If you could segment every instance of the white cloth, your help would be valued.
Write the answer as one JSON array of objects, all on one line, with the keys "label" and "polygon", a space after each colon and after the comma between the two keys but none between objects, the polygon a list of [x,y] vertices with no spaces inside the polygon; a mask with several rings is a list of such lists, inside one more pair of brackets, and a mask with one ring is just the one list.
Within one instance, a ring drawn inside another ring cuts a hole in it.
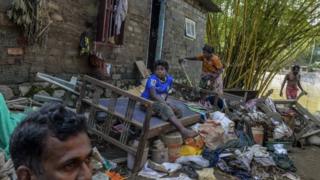
[{"label": "white cloth", "polygon": [[116,35],[119,35],[121,32],[121,27],[122,23],[126,18],[128,10],[128,0],[118,0],[117,6],[116,9],[115,21],[116,29]]}]

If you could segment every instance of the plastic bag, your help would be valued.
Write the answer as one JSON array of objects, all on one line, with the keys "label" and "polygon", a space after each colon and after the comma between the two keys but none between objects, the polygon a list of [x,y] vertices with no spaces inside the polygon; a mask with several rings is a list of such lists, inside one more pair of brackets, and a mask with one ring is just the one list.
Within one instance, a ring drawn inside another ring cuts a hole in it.
[{"label": "plastic bag", "polygon": [[197,155],[201,155],[202,151],[202,149],[192,146],[186,145],[185,145],[181,147],[180,151],[180,155],[183,156],[188,156]]},{"label": "plastic bag", "polygon": [[205,160],[202,156],[185,156],[178,158],[176,161],[176,163],[182,164],[190,162],[193,162],[198,165],[204,168],[209,167],[209,162],[206,158]]},{"label": "plastic bag", "polygon": [[226,136],[228,133],[230,128],[229,127],[229,126],[234,127],[234,122],[229,119],[225,114],[218,111],[217,111],[213,113],[212,112],[211,117],[214,121],[215,120],[220,123],[225,132]]},{"label": "plastic bag", "polygon": [[287,150],[285,149],[283,144],[274,144],[273,147],[274,145],[274,150],[275,154],[287,154]]},{"label": "plastic bag", "polygon": [[144,165],[143,169],[137,174],[140,176],[152,179],[159,178],[163,177],[167,175],[167,173],[164,173],[158,172],[148,167],[148,162]]},{"label": "plastic bag", "polygon": [[221,126],[222,125],[218,124],[214,121],[207,121],[207,122],[201,125],[199,131],[200,135],[204,138],[204,141],[206,145],[208,148],[213,150],[217,148],[220,144],[223,144],[224,140],[225,131],[224,130]]}]

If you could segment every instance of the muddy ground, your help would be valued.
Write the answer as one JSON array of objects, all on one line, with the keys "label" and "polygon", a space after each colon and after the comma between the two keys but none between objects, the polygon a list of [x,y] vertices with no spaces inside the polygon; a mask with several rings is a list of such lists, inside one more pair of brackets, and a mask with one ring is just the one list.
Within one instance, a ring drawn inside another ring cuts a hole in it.
[{"label": "muddy ground", "polygon": [[319,180],[320,178],[320,148],[315,146],[308,146],[303,149],[299,148],[294,148],[290,154],[289,154],[295,165],[298,171],[297,172],[298,174],[301,178],[301,180]]}]

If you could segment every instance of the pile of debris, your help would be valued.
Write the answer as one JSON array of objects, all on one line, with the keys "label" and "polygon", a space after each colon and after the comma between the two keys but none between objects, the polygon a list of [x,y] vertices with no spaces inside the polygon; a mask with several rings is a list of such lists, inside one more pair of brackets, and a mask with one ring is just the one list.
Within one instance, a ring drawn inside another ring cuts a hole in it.
[{"label": "pile of debris", "polygon": [[200,134],[197,140],[186,140],[177,147],[172,148],[171,144],[166,144],[164,139],[161,139],[169,150],[169,157],[173,150],[179,153],[174,154],[175,158],[162,159],[152,158],[157,156],[151,153],[151,160],[148,160],[143,169],[138,175],[153,179],[157,178],[168,179],[175,177],[181,179],[215,179],[213,172],[218,170],[232,176],[236,179],[289,179],[293,180],[300,179],[296,172],[297,170],[288,154],[291,150],[293,146],[308,144],[319,145],[320,121],[295,101],[274,101],[266,96],[261,98],[253,99],[246,102],[235,102],[227,104],[228,110],[223,113],[219,111],[211,113],[203,119],[203,122],[195,125],[191,128]]},{"label": "pile of debris", "polygon": [[[183,140],[179,134],[167,134],[154,140],[153,146],[149,147],[150,156],[145,158],[145,165],[138,174],[141,177],[153,179],[207,179],[214,180],[217,173],[221,172],[230,179],[288,179],[295,180],[300,178],[295,174],[296,168],[288,155],[292,146],[308,144],[320,145],[320,121],[295,101],[274,101],[267,96],[242,102],[221,101],[223,107],[219,111],[195,103],[187,104],[188,108],[203,115],[201,122],[192,126],[193,130],[198,132],[199,136]],[[79,94],[78,86],[82,83],[75,77],[67,81],[38,72],[37,77],[46,82],[46,86],[40,88],[20,87],[20,94],[25,97],[6,101],[7,108],[14,112],[20,112],[33,111],[47,102],[62,102],[74,111]],[[96,148],[93,162],[95,175],[93,179],[123,179],[130,174],[119,173],[122,167],[108,160],[101,156]],[[0,153],[0,179],[8,179],[15,176],[11,160],[5,161],[5,153]],[[131,94],[139,94],[143,86],[138,89],[132,90]],[[127,158],[129,169],[132,164]]]}]

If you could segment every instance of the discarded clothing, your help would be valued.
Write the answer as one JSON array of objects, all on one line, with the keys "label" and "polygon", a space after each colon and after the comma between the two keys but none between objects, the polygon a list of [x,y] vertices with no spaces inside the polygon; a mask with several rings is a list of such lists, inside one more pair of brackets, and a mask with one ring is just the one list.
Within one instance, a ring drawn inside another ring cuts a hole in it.
[{"label": "discarded clothing", "polygon": [[125,20],[127,15],[128,9],[128,0],[118,0],[117,3],[115,19],[116,33],[116,35],[119,35],[121,33],[121,29],[123,21]]},{"label": "discarded clothing", "polygon": [[281,139],[285,137],[291,137],[293,133],[293,131],[283,122],[282,122],[277,125],[276,126],[273,133],[273,138],[276,139]]},{"label": "discarded clothing", "polygon": [[235,153],[237,155],[237,159],[243,162],[243,164],[245,164],[249,171],[250,169],[251,171],[251,164],[252,160],[254,160],[258,163],[264,166],[275,166],[275,162],[273,160],[271,156],[267,151],[267,148],[263,147],[260,145],[256,144],[256,145],[250,147],[246,150],[243,152],[238,151],[240,150],[236,150]]},{"label": "discarded clothing", "polygon": [[189,176],[188,177],[192,178],[193,179],[198,179],[199,176],[198,175],[195,169],[188,165],[183,165],[183,166],[180,171],[185,174]]},{"label": "discarded clothing", "polygon": [[192,162],[202,167],[203,168],[209,167],[209,161],[201,156],[181,156],[183,157],[179,157],[176,161],[176,163],[183,164],[190,162]]},{"label": "discarded clothing", "polygon": [[209,161],[210,165],[209,167],[215,167],[216,165],[219,161],[220,160],[219,155],[223,153],[225,150],[230,149],[241,149],[245,147],[251,146],[254,144],[252,139],[246,134],[242,131],[238,131],[239,138],[237,139],[231,140],[226,143],[219,146],[215,150],[211,150],[207,148],[203,151],[202,156]]},{"label": "discarded clothing", "polygon": [[273,112],[277,112],[277,110],[275,105],[271,98],[266,98],[265,103]]},{"label": "discarded clothing", "polygon": [[9,149],[10,137],[18,123],[22,121],[26,116],[26,114],[20,113],[10,113],[10,112],[7,106],[4,98],[2,94],[0,92],[0,151],[1,149],[5,150],[7,158],[9,155]]},{"label": "discarded clothing", "polygon": [[210,115],[213,120],[215,120],[220,123],[225,132],[225,134],[228,134],[229,130],[234,127],[234,122],[229,119],[225,114],[218,111],[215,112],[211,114]]},{"label": "discarded clothing", "polygon": [[199,131],[200,135],[204,138],[204,141],[207,147],[212,150],[216,149],[219,145],[224,143],[224,130],[221,126],[219,122],[218,124],[216,121],[211,120],[207,120],[205,123],[200,125]]},{"label": "discarded clothing", "polygon": [[214,174],[214,169],[212,168],[204,168],[206,169],[196,171],[198,175],[198,179],[201,180],[216,180],[216,178]]},{"label": "discarded clothing", "polygon": [[272,155],[273,159],[278,167],[282,169],[287,171],[296,172],[297,169],[296,168],[293,163],[293,161],[289,158],[287,154],[275,154],[273,153]]},{"label": "discarded clothing", "polygon": [[232,175],[237,177],[242,180],[248,180],[252,179],[252,178],[251,174],[247,171],[236,168],[233,168],[228,165],[224,160],[220,160],[218,164],[217,165],[218,168],[224,172]]}]

